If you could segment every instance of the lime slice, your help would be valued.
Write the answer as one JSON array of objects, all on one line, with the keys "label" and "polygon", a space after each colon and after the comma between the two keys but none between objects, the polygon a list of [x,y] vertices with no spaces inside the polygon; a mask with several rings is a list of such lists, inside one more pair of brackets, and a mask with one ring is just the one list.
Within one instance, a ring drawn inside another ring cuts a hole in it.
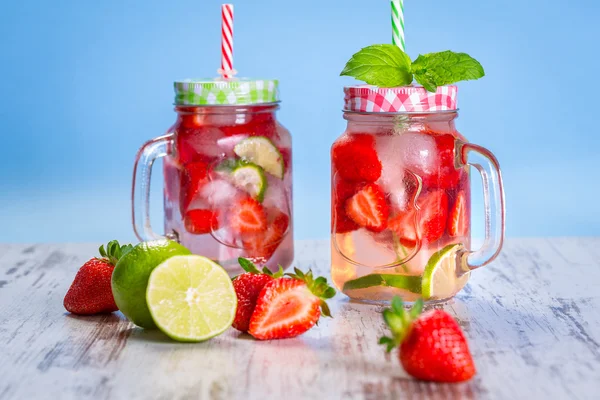
[{"label": "lime slice", "polygon": [[421,293],[421,276],[415,276],[391,274],[371,274],[359,278],[348,281],[344,284],[343,291],[368,288],[375,286],[381,286],[392,287],[407,290],[414,293]]},{"label": "lime slice", "polygon": [[239,142],[234,148],[234,153],[246,161],[253,163],[261,167],[269,173],[281,179],[284,177],[284,163],[282,155],[272,141],[265,137],[258,136],[245,139]]},{"label": "lime slice", "polygon": [[241,163],[232,170],[231,174],[231,178],[234,185],[250,194],[255,199],[259,202],[263,201],[265,192],[267,188],[267,180],[263,170],[259,165],[247,162]]},{"label": "lime slice", "polygon": [[[468,280],[470,273],[465,261],[461,261],[462,265],[457,265],[457,252],[464,247],[460,244],[452,244],[445,247],[431,256],[427,264],[423,273],[422,288],[422,295],[425,300],[432,299],[446,299],[456,294],[465,285]],[[460,260],[465,260],[462,256]],[[460,272],[461,276],[457,276]]]},{"label": "lime slice", "polygon": [[219,265],[207,258],[201,256],[191,255],[171,257],[153,270],[149,278],[146,299],[152,317],[157,326],[168,336],[179,341],[202,341],[223,333],[232,323],[236,314],[237,298],[230,278],[225,270]]}]

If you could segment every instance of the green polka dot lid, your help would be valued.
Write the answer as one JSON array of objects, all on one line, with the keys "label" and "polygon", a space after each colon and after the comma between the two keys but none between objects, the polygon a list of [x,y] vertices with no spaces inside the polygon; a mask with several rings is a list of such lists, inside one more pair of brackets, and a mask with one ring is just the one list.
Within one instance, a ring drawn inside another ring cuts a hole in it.
[{"label": "green polka dot lid", "polygon": [[186,80],[174,82],[175,96],[175,105],[182,105],[201,106],[208,105],[245,105],[275,103],[279,101],[278,80],[235,78],[233,79],[214,79]]}]

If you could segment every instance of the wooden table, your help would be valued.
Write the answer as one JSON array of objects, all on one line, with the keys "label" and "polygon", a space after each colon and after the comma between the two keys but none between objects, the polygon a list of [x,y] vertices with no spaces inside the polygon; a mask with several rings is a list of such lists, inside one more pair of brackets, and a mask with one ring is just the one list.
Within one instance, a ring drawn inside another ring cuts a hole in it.
[{"label": "wooden table", "polygon": [[[97,244],[0,245],[0,399],[229,399],[443,399],[476,398],[521,399],[600,399],[600,238],[509,239],[497,262],[474,273],[469,284],[457,298],[442,306],[456,317],[468,337],[478,371],[475,379],[468,383],[452,385],[415,382],[403,372],[395,355],[387,355],[376,341],[384,332],[381,307],[350,302],[340,293],[332,302],[333,319],[323,319],[319,326],[299,338],[268,342],[258,342],[231,329],[222,335],[205,343],[187,344],[172,342],[159,332],[137,329],[119,314],[83,318],[66,314],[61,303],[78,267],[96,253]],[[327,274],[329,265],[329,246],[327,241],[300,241],[297,245],[297,265]]]}]

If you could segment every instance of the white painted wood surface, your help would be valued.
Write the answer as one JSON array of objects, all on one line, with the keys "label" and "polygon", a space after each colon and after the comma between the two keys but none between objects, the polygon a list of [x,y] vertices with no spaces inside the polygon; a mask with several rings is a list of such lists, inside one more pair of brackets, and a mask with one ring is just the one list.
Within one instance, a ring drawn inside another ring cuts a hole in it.
[{"label": "white painted wood surface", "polygon": [[[428,384],[414,381],[403,372],[395,355],[386,355],[376,339],[385,331],[379,306],[351,303],[340,293],[332,302],[333,320],[323,319],[319,326],[299,338],[268,342],[258,342],[232,329],[205,344],[183,344],[170,341],[159,332],[141,330],[128,323],[121,314],[83,318],[66,314],[62,306],[63,297],[78,267],[95,253],[98,245],[86,244],[0,245],[0,399],[303,399],[539,399],[600,399],[600,238],[508,239],[504,252],[495,263],[474,273],[469,284],[457,298],[442,306],[456,317],[467,334],[479,373],[470,383],[452,385]],[[302,241],[297,243],[297,266],[328,274],[329,246],[327,241]]]}]

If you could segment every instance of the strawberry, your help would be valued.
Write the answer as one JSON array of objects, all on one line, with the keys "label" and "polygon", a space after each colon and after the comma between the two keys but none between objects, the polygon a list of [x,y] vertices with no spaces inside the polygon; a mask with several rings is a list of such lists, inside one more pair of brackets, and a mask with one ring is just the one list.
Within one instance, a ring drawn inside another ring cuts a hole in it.
[{"label": "strawberry", "polygon": [[415,230],[416,225],[415,218],[416,209],[412,209],[407,212],[401,213],[393,217],[388,221],[388,225],[399,237],[401,244],[408,247],[414,247],[419,236],[423,243],[432,243],[439,239],[444,233],[447,221],[448,213],[448,197],[444,190],[437,189],[420,196],[417,202],[418,210],[418,231]]},{"label": "strawberry", "polygon": [[462,237],[466,235],[468,228],[467,205],[466,197],[465,193],[462,191],[457,194],[454,206],[450,212],[448,220],[448,234],[453,237]]},{"label": "strawberry", "polygon": [[323,277],[313,278],[312,270],[305,274],[296,268],[294,274],[287,274],[289,278],[285,277],[277,278],[267,283],[260,292],[254,311],[251,318],[248,332],[256,338],[262,340],[279,339],[295,337],[307,331],[316,324],[321,315],[331,317],[330,312],[325,300],[331,298],[335,295],[335,290],[327,284],[327,280]]},{"label": "strawberry", "polygon": [[194,234],[204,234],[209,233],[213,230],[217,230],[219,228],[218,211],[215,211],[207,209],[193,209],[195,210],[190,210],[185,213],[184,224],[187,231]]},{"label": "strawberry", "polygon": [[332,232],[339,233],[347,233],[358,229],[359,227],[346,213],[345,207],[347,200],[355,194],[358,188],[356,183],[342,180],[338,178],[337,182],[335,182],[335,188],[332,194]]},{"label": "strawberry", "polygon": [[385,192],[377,185],[372,183],[366,185],[346,202],[346,213],[356,224],[369,230],[375,232],[380,232],[386,229],[389,212],[389,208],[385,199]]},{"label": "strawberry", "polygon": [[208,173],[208,163],[201,161],[198,161],[186,164],[181,174],[180,193],[180,208],[182,215],[184,215],[193,199],[195,198],[202,187],[207,181]]},{"label": "strawberry", "polygon": [[333,167],[339,176],[343,179],[351,181],[359,181],[374,182],[381,176],[382,168],[382,164],[378,157],[375,147],[375,141],[373,136],[369,134],[351,134],[343,137],[334,143],[331,150]]},{"label": "strawberry", "polygon": [[131,245],[120,246],[117,241],[112,241],[108,243],[105,251],[103,244],[98,250],[102,258],[93,258],[86,262],[78,271],[64,299],[63,304],[66,310],[74,314],[85,315],[89,315],[119,311],[114,299],[111,287],[111,278],[114,267],[121,256],[133,248]]},{"label": "strawberry", "polygon": [[252,198],[248,197],[243,199],[230,210],[230,223],[234,232],[239,233],[251,233],[264,232],[267,227],[267,217],[264,208],[259,202]]},{"label": "strawberry", "polygon": [[266,284],[276,278],[283,276],[283,270],[281,269],[274,275],[267,267],[263,267],[262,272],[250,261],[239,257],[238,261],[240,265],[246,272],[234,278],[232,282],[238,301],[235,319],[232,325],[235,329],[243,332],[247,332],[249,327],[251,317],[256,305],[256,302],[261,291]]},{"label": "strawberry", "polygon": [[399,358],[403,367],[408,374],[420,380],[439,382],[460,382],[469,380],[475,375],[476,369],[464,335],[460,327],[453,317],[443,310],[432,310],[420,315],[423,303],[420,298],[410,311],[405,310],[401,299],[397,296],[392,300],[391,308],[383,310],[383,316],[392,333],[392,337],[382,337],[379,343],[387,346],[388,352],[399,345]]},{"label": "strawberry", "polygon": [[261,259],[261,261],[266,261],[270,258],[284,238],[289,226],[289,216],[278,209],[274,208],[267,213],[268,217],[267,227],[266,231],[248,234],[244,234],[242,242],[250,257],[254,259]]}]

